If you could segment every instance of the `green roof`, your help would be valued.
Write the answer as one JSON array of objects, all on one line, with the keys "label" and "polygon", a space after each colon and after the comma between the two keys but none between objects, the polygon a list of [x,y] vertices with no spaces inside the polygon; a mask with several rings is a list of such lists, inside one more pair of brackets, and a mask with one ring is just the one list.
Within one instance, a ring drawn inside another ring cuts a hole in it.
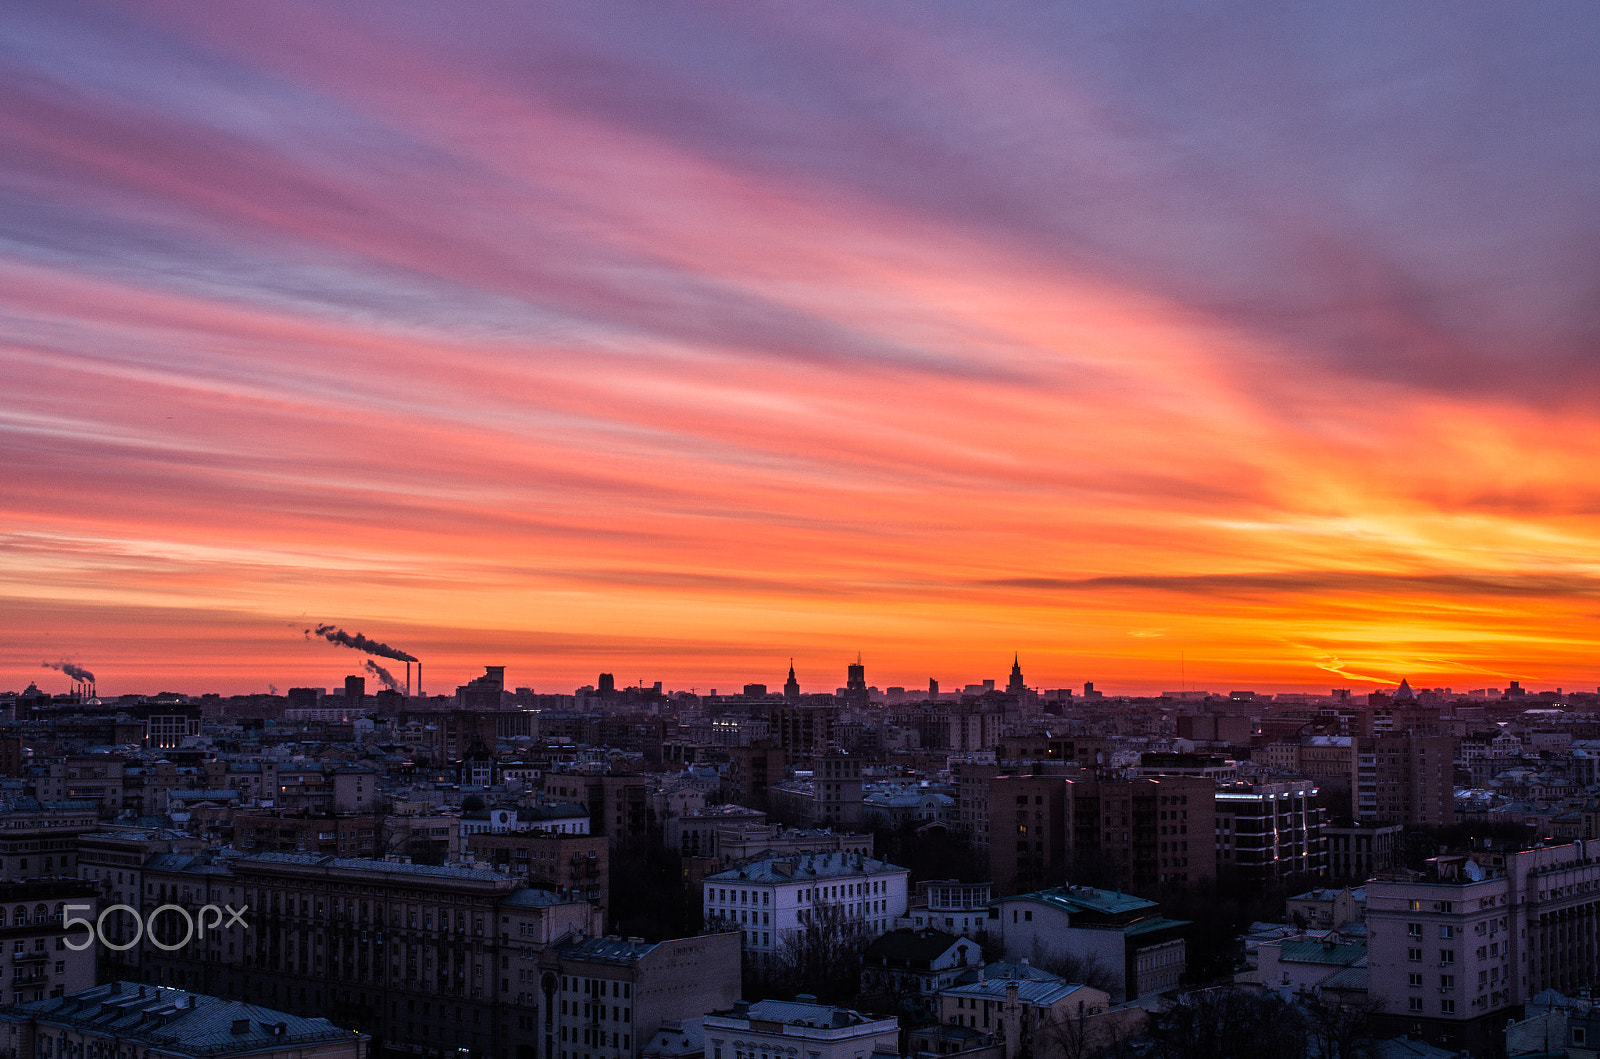
[{"label": "green roof", "polygon": [[1158,908],[1156,902],[1118,891],[1105,890],[1086,886],[1066,886],[1031,892],[1002,900],[1031,900],[1060,908],[1071,913],[1089,912],[1112,915],[1143,911]]},{"label": "green roof", "polygon": [[1363,942],[1347,942],[1329,946],[1318,940],[1294,940],[1281,943],[1279,958],[1280,962],[1317,964],[1333,966],[1348,966],[1367,956],[1367,945]]}]

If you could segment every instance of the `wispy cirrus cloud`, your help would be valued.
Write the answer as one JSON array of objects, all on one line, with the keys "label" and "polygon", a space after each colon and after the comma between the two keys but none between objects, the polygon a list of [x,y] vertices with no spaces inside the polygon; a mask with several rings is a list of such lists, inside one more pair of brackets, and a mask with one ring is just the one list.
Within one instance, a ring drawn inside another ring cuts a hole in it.
[{"label": "wispy cirrus cloud", "polygon": [[1174,650],[1217,679],[1315,686],[1331,658],[1374,679],[1406,665],[1488,672],[1514,652],[1534,674],[1591,673],[1581,609],[1594,593],[1594,230],[1600,77],[1585,48],[1596,18],[1587,8],[1466,5],[1443,23],[1420,7],[1080,11],[1032,4],[1000,16],[959,4],[553,9],[351,2],[270,8],[14,4],[0,33],[0,449],[2,627],[33,662],[81,639],[106,675],[172,672],[142,660],[160,636],[118,641],[115,622],[131,614],[189,644],[211,613],[228,673],[245,674],[253,650],[278,683],[332,679],[251,632],[308,609],[442,652],[431,663],[469,674],[484,643],[549,680],[593,679],[559,658],[614,650],[693,680],[686,658],[732,684],[751,659],[797,655],[812,672],[876,645],[885,682],[919,683],[942,666],[974,679],[1015,646],[1033,652],[1037,680],[1162,683]]}]

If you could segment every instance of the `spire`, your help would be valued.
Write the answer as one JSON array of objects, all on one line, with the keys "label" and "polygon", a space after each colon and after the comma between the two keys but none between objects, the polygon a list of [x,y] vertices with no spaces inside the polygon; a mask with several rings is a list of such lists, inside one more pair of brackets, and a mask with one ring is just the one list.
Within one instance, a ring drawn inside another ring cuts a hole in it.
[{"label": "spire", "polygon": [[788,676],[790,680],[795,680],[795,674],[793,660],[791,657]]}]

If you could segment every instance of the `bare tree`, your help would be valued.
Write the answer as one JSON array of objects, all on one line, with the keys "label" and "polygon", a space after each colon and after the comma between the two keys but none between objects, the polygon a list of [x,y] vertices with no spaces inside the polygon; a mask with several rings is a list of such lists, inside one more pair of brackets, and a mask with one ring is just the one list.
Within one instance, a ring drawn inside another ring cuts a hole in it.
[{"label": "bare tree", "polygon": [[862,956],[869,942],[863,920],[846,912],[843,903],[819,902],[809,909],[801,927],[785,935],[770,967],[756,969],[758,974],[776,992],[807,992],[824,999],[849,1000],[857,993]]},{"label": "bare tree", "polygon": [[1089,1013],[1080,1006],[1076,1011],[1052,1014],[1041,1021],[1034,1029],[1031,1051],[1032,1059],[1090,1059],[1095,1050],[1088,1024]]},{"label": "bare tree", "polygon": [[1072,983],[1087,985],[1113,995],[1117,995],[1121,987],[1114,972],[1103,964],[1095,955],[1046,950],[1036,938],[1029,959],[1031,965]]},{"label": "bare tree", "polygon": [[1375,1041],[1371,1025],[1371,1016],[1381,1010],[1381,1004],[1368,998],[1341,1001],[1328,994],[1304,997],[1299,998],[1299,1006],[1304,1013],[1306,1029],[1314,1059],[1372,1059]]},{"label": "bare tree", "polygon": [[1225,986],[1190,993],[1180,998],[1167,1011],[1151,1016],[1148,1035],[1153,1043],[1153,1059],[1302,1059],[1306,1053],[1307,1034],[1299,1011],[1275,994],[1255,995]]}]

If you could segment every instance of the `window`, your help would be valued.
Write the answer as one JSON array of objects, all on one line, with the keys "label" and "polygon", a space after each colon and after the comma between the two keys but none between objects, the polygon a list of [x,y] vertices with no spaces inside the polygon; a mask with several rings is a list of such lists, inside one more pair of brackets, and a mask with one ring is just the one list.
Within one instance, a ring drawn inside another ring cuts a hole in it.
[{"label": "window", "polygon": [[1441,1001],[1441,1013],[1446,1014],[1454,1014],[1455,1010],[1455,1001],[1452,999],[1445,999]]},{"label": "window", "polygon": [[1408,985],[1412,987],[1421,987],[1423,984],[1423,975],[1420,973],[1410,973],[1408,976]]},{"label": "window", "polygon": [[1449,939],[1454,937],[1454,927],[1450,925],[1441,925],[1439,928],[1439,937],[1442,939]]},{"label": "window", "polygon": [[1419,938],[1423,936],[1423,931],[1422,924],[1418,923],[1407,923],[1407,932],[1409,937]]},{"label": "window", "polygon": [[1418,997],[1409,997],[1408,1007],[1410,1012],[1421,1012],[1423,1008],[1422,998]]},{"label": "window", "polygon": [[1408,948],[1408,953],[1407,960],[1413,962],[1421,962],[1423,958],[1422,950],[1419,948]]},{"label": "window", "polygon": [[1408,901],[1408,909],[1411,911],[1421,911],[1421,901],[1418,899],[1412,899]]},{"label": "window", "polygon": [[1440,961],[1441,965],[1453,964],[1455,960],[1455,951],[1452,949],[1440,949]]},{"label": "window", "polygon": [[1440,976],[1440,989],[1454,989],[1454,976],[1449,974],[1444,974]]}]

